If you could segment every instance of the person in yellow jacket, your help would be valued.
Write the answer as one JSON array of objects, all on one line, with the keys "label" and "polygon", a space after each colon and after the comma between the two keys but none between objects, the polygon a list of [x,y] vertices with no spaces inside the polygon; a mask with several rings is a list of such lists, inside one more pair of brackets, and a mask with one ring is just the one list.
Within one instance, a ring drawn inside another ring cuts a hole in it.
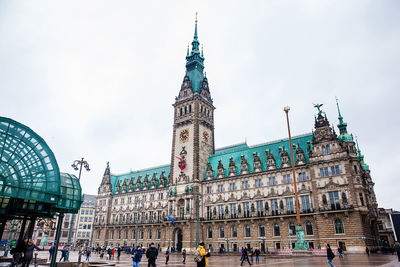
[{"label": "person in yellow jacket", "polygon": [[210,255],[210,253],[206,251],[204,242],[201,242],[197,250],[199,253],[201,257],[202,255],[202,260],[199,262],[197,262],[197,267],[203,267],[208,266],[208,258]]}]

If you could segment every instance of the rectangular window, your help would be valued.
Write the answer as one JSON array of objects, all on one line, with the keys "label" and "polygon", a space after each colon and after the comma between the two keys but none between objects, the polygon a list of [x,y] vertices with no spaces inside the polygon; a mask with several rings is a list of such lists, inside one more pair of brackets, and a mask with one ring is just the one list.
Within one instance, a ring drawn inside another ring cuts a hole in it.
[{"label": "rectangular window", "polygon": [[326,176],[324,174],[324,172],[323,168],[320,168],[320,176],[322,177]]},{"label": "rectangular window", "polygon": [[89,214],[92,215],[93,215],[93,210],[90,210]]},{"label": "rectangular window", "polygon": [[263,212],[263,201],[261,200],[257,201],[256,200],[256,204],[257,212],[261,213],[259,212]]},{"label": "rectangular window", "polygon": [[224,206],[225,205],[222,204],[218,205],[218,212],[219,216],[223,216],[224,214]]},{"label": "rectangular window", "polygon": [[251,230],[249,225],[245,225],[245,237],[251,237]]},{"label": "rectangular window", "polygon": [[275,177],[270,177],[269,180],[269,185],[275,185],[276,183]]},{"label": "rectangular window", "polygon": [[364,201],[363,194],[361,193],[359,193],[360,201],[362,206],[364,206]]},{"label": "rectangular window", "polygon": [[339,165],[337,165],[335,166],[336,174],[336,175],[340,174],[340,170]]},{"label": "rectangular window", "polygon": [[335,166],[331,166],[330,169],[331,167],[331,171],[332,175],[335,175]]},{"label": "rectangular window", "polygon": [[247,212],[251,211],[250,210],[250,207],[249,202],[243,202],[243,210]]},{"label": "rectangular window", "polygon": [[247,181],[243,181],[242,184],[242,189],[247,189],[248,187],[248,182]]},{"label": "rectangular window", "polygon": [[85,213],[85,211],[83,210],[81,210],[81,215],[84,215]]},{"label": "rectangular window", "polygon": [[333,210],[338,209],[340,209],[339,195],[338,191],[332,191],[334,192],[329,192],[329,195],[331,207]]},{"label": "rectangular window", "polygon": [[207,192],[208,194],[212,193],[212,187],[211,186],[207,186]]},{"label": "rectangular window", "polygon": [[232,237],[237,237],[237,226],[232,226]]},{"label": "rectangular window", "polygon": [[255,182],[256,188],[262,187],[262,180],[260,179],[256,179]]},{"label": "rectangular window", "polygon": [[271,210],[273,213],[277,213],[278,211],[278,203],[277,199],[273,199],[270,201],[271,205]]},{"label": "rectangular window", "polygon": [[237,211],[237,207],[236,203],[232,203],[234,204],[231,204],[231,213],[232,215],[236,215]]},{"label": "rectangular window", "polygon": [[306,181],[307,179],[306,173],[305,172],[301,172],[300,174],[299,172],[299,181]]},{"label": "rectangular window", "polygon": [[329,176],[329,174],[328,167],[325,167],[324,170],[325,176]]},{"label": "rectangular window", "polygon": [[235,183],[230,183],[230,191],[235,191],[236,189]]},{"label": "rectangular window", "polygon": [[309,196],[301,196],[301,198],[302,208],[303,212],[310,212],[311,209],[310,204],[310,200]]},{"label": "rectangular window", "polygon": [[293,198],[294,197],[287,197],[286,199],[285,197],[286,203],[286,208],[288,213],[294,213]]}]

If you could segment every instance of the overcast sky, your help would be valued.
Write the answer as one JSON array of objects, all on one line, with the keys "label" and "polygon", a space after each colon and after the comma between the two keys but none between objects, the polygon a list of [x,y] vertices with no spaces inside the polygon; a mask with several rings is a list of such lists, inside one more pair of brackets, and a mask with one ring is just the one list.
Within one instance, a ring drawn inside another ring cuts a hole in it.
[{"label": "overcast sky", "polygon": [[200,1],[0,1],[0,116],[10,117],[30,127],[45,139],[55,154],[62,171],[75,173],[70,166],[73,160],[83,157],[90,163],[91,171],[83,173],[81,182],[85,193],[96,194],[107,162],[110,161],[111,172],[117,174],[170,163],[172,138],[173,111],[172,106],[184,76],[186,50],[193,37],[195,11],[199,12],[198,30],[200,43],[204,46],[205,68],[215,106],[215,134],[216,148],[246,141],[251,145],[288,137],[283,106],[291,106],[290,118],[293,135],[312,132],[315,110],[312,103],[322,103],[331,123],[338,124],[335,97],[339,97],[342,113],[350,132],[357,136],[366,162],[370,167],[379,206],[400,210],[399,198],[400,178],[399,174],[400,152],[398,107],[400,78],[399,72],[400,52],[400,1],[392,1]]}]

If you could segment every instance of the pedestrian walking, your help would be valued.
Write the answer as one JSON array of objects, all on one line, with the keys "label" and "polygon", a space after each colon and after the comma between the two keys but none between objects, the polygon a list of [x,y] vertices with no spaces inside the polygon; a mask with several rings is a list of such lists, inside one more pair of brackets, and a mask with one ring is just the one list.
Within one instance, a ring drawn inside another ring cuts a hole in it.
[{"label": "pedestrian walking", "polygon": [[331,249],[329,244],[327,244],[327,253],[328,263],[329,263],[331,267],[335,267],[332,262],[332,260],[333,260],[335,256]]},{"label": "pedestrian walking", "polygon": [[340,260],[343,260],[343,250],[340,246],[338,249],[339,257]]},{"label": "pedestrian walking", "polygon": [[41,249],[35,245],[33,240],[29,240],[29,241],[25,248],[23,261],[22,266],[23,267],[29,267],[29,265],[33,257],[33,253],[34,249],[36,249],[40,251],[43,249]]},{"label": "pedestrian walking", "polygon": [[256,263],[259,264],[260,249],[258,248],[257,247],[255,251]]},{"label": "pedestrian walking", "polygon": [[64,262],[67,260],[68,250],[66,246],[62,249],[61,253],[61,257],[59,261],[61,262],[62,259]]},{"label": "pedestrian walking", "polygon": [[253,264],[254,256],[254,252],[253,248],[250,248],[250,259],[252,264]]},{"label": "pedestrian walking", "polygon": [[[197,267],[203,267],[208,266],[208,257],[210,256],[210,252],[205,250],[205,246],[204,242],[201,242],[195,254],[195,260],[197,263]],[[202,258],[199,259],[196,259],[197,255]]]},{"label": "pedestrian walking", "polygon": [[112,256],[112,250],[110,246],[107,250],[109,260],[111,260]]},{"label": "pedestrian walking", "polygon": [[112,258],[114,259],[115,252],[115,248],[113,246],[112,251]]},{"label": "pedestrian walking", "polygon": [[117,251],[117,258],[119,261],[121,253],[121,248],[122,247],[118,246]]},{"label": "pedestrian walking", "polygon": [[53,244],[49,249],[49,260],[50,262],[54,253],[55,249],[54,245]]},{"label": "pedestrian walking", "polygon": [[248,265],[252,265],[250,261],[249,260],[247,249],[248,248],[244,248],[243,251],[241,261],[241,266],[243,266],[243,262],[247,260],[247,262],[250,264]]},{"label": "pedestrian walking", "polygon": [[170,252],[169,251],[169,247],[168,247],[165,252],[166,261],[165,264],[168,265],[169,257]]},{"label": "pedestrian walking", "polygon": [[137,246],[137,248],[133,250],[132,254],[133,266],[134,267],[139,267],[139,264],[141,260],[142,256],[142,249],[141,251],[140,246]]},{"label": "pedestrian walking", "polygon": [[91,254],[91,249],[89,248],[87,248],[85,252],[86,257],[86,261],[88,261],[89,263]]},{"label": "pedestrian walking", "polygon": [[156,267],[156,260],[158,255],[158,251],[153,242],[152,244],[151,242],[150,247],[146,252],[146,256],[148,260],[148,267]]},{"label": "pedestrian walking", "polygon": [[181,263],[185,264],[186,258],[186,251],[184,248],[182,252],[183,262]]},{"label": "pedestrian walking", "polygon": [[370,254],[370,253],[369,249],[370,248],[366,247],[366,251],[368,258]]}]

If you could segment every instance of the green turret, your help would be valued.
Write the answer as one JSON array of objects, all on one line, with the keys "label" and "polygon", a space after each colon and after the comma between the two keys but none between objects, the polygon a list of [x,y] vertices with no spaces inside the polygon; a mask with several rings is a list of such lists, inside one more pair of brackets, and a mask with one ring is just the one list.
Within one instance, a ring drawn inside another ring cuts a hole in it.
[{"label": "green turret", "polygon": [[360,163],[363,170],[369,170],[369,165],[367,165],[364,161],[364,155],[362,154],[360,149],[359,146],[357,138],[356,137],[357,152],[359,160],[360,158]]},{"label": "green turret", "polygon": [[336,101],[338,112],[339,118],[338,116],[339,122],[338,126],[340,133],[340,134],[338,138],[339,142],[353,142],[353,136],[347,133],[347,123],[343,121],[343,118],[341,114],[340,109],[338,102],[338,100],[336,97]]},{"label": "green turret", "polygon": [[186,69],[187,75],[189,78],[191,82],[193,91],[196,92],[200,92],[200,88],[201,88],[204,77],[203,73],[204,67],[204,63],[203,65],[204,59],[203,54],[199,49],[199,44],[197,32],[197,19],[196,17],[195,25],[194,40],[193,38],[191,52],[188,51],[186,58],[187,63],[186,64]]}]

